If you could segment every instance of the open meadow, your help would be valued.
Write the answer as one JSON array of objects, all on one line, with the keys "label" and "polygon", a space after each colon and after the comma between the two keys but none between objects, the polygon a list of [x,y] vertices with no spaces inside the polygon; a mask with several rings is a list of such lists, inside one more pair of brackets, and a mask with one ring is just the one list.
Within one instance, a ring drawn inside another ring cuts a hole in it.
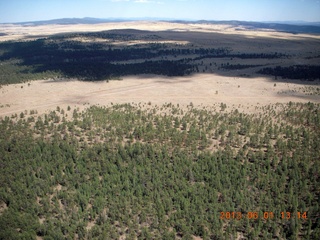
[{"label": "open meadow", "polygon": [[250,78],[221,76],[214,74],[203,73],[190,76],[178,77],[170,77],[150,75],[126,76],[122,80],[90,82],[84,81],[79,81],[74,79],[42,80],[25,83],[8,85],[1,88],[0,103],[1,101],[0,116],[10,116],[15,113],[19,114],[26,111],[35,110],[40,114],[47,113],[59,106],[65,108],[70,107],[82,109],[92,105],[109,106],[113,103],[152,103],[152,105],[161,105],[167,103],[180,104],[182,108],[192,103],[195,106],[202,107],[200,106],[210,107],[223,103],[227,104],[229,110],[233,110],[237,109],[242,112],[252,113],[261,111],[261,107],[266,105],[279,103],[300,102],[305,103],[309,102],[320,103],[320,85],[313,83],[306,84],[302,81],[280,82],[275,82],[265,77]]},{"label": "open meadow", "polygon": [[[309,81],[309,79],[294,78],[269,75],[256,74],[260,70],[267,67],[314,66],[320,62],[320,39],[319,35],[294,34],[262,30],[255,31],[229,25],[173,23],[167,22],[126,22],[118,23],[63,25],[42,25],[38,26],[2,25],[2,32],[7,35],[0,37],[0,41],[14,40],[25,41],[53,36],[57,34],[86,33],[87,35],[76,34],[55,40],[47,39],[61,45],[65,42],[87,45],[101,44],[100,48],[111,48],[120,49],[132,47],[145,50],[146,46],[150,45],[175,50],[149,57],[150,60],[164,59],[169,60],[191,59],[196,68],[186,76],[161,76],[151,72],[146,74],[142,71],[118,77],[121,81],[107,81],[108,76],[103,76],[97,81],[78,81],[75,74],[71,75],[71,79],[62,76],[59,67],[50,70],[58,72],[44,77],[49,80],[39,79],[38,75],[30,77],[39,80],[30,82],[26,77],[26,83],[10,85],[2,84],[0,91],[0,115],[3,116],[27,110],[36,109],[40,112],[49,111],[58,105],[65,106],[70,105],[81,108],[86,104],[110,105],[110,103],[151,102],[157,104],[168,102],[179,103],[183,105],[194,104],[208,106],[222,102],[231,107],[252,111],[256,106],[276,103],[299,102],[312,102],[319,103],[320,99],[319,81]],[[123,64],[138,63],[145,61],[142,56],[136,58],[115,60],[114,62]],[[197,53],[198,49],[214,49],[229,51],[226,53],[213,55],[207,52]],[[100,32],[114,34],[114,39],[110,36],[99,36]],[[3,61],[2,65],[8,64],[11,59]],[[310,72],[309,69],[302,69],[301,73]],[[19,74],[26,69],[17,69]],[[184,54],[185,49],[191,50]],[[13,65],[19,65],[18,60]],[[12,57],[19,58],[18,54]],[[21,59],[25,62],[29,59]]]}]

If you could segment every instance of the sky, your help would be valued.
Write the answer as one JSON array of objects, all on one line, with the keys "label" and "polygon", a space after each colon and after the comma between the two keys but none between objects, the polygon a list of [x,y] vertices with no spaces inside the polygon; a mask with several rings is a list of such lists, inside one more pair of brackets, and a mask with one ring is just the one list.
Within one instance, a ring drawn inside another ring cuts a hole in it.
[{"label": "sky", "polygon": [[184,20],[229,20],[252,21],[297,21],[320,22],[320,0],[0,0],[0,23],[26,22],[29,21],[48,20],[62,18],[81,18],[85,17],[102,18],[148,18]]}]

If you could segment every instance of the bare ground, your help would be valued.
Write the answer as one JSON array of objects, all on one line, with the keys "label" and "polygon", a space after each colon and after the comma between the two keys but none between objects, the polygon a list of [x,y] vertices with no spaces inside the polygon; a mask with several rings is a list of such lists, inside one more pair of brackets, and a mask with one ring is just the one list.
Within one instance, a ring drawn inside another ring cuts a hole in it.
[{"label": "bare ground", "polygon": [[320,103],[320,95],[314,94],[313,90],[320,86],[314,85],[303,85],[306,83],[297,81],[288,83],[284,82],[275,83],[267,78],[239,78],[222,76],[211,74],[197,74],[192,76],[171,78],[162,76],[145,75],[124,77],[122,81],[114,81],[86,82],[74,80],[41,80],[28,83],[3,86],[0,90],[0,116],[10,116],[13,114],[33,110],[37,110],[39,114],[55,109],[58,106],[66,110],[68,106],[82,109],[90,105],[96,105],[107,106],[113,103],[146,103],[150,102],[154,105],[161,105],[169,102],[186,106],[192,102],[194,106],[211,106],[218,103],[225,103],[231,108],[238,108],[240,111],[251,112],[257,111],[256,106],[262,106],[275,103],[300,102],[313,102]]},{"label": "bare ground", "polygon": [[[29,83],[0,86],[0,117],[18,114],[25,111],[36,110],[41,114],[53,110],[58,106],[64,109],[68,107],[82,109],[90,105],[109,105],[113,103],[149,103],[160,105],[170,102],[186,106],[192,102],[194,106],[210,106],[221,103],[225,103],[231,108],[247,112],[260,111],[257,107],[275,103],[300,102],[310,102],[320,103],[319,82],[282,81],[276,82],[269,78],[252,75],[251,79],[231,76],[226,72],[225,74],[197,74],[185,77],[169,77],[149,75],[131,76],[124,77],[122,81],[116,81],[84,82],[76,80],[45,80],[33,81]],[[268,31],[237,31],[234,27],[225,25],[168,23],[164,22],[142,22],[111,23],[88,25],[83,24],[69,25],[25,26],[20,25],[0,24],[1,32],[8,34],[0,37],[0,41],[30,39],[37,38],[59,33],[99,31],[115,29],[135,29],[155,31],[167,31],[160,34],[164,39],[173,40],[178,44],[194,43],[205,47],[231,47],[234,51],[249,52],[267,52],[284,51],[289,54],[294,54],[295,58],[275,60],[271,62],[261,59],[258,63],[273,65],[312,64],[317,64],[318,60],[320,36],[313,35],[293,34]],[[249,64],[258,64],[249,60],[241,60]],[[219,65],[226,60],[217,60]],[[183,32],[184,34],[174,34]]]}]

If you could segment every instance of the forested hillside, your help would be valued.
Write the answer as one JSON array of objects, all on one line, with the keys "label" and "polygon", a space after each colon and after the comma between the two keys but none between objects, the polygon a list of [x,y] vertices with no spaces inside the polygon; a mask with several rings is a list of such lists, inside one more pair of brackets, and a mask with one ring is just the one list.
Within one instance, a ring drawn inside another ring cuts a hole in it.
[{"label": "forested hillside", "polygon": [[238,237],[253,239],[320,239],[319,197],[320,189],[320,105],[311,103],[305,104],[294,103],[273,105],[262,107],[260,113],[250,115],[229,109],[223,104],[212,107],[195,108],[191,103],[186,109],[170,103],[160,106],[149,104],[128,104],[105,107],[93,106],[83,112],[73,109],[57,109],[42,117],[35,115],[36,111],[26,112],[1,119],[0,128],[0,239],[35,239],[37,235],[43,239],[120,239],[191,239],[195,236],[205,239],[230,239]]}]

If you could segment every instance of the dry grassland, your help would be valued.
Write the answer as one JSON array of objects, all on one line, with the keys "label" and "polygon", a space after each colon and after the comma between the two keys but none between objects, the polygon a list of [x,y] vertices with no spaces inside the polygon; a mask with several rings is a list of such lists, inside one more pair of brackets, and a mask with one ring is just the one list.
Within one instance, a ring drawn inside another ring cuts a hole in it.
[{"label": "dry grassland", "polygon": [[[226,103],[229,108],[247,112],[253,112],[259,110],[257,107],[275,103],[300,102],[313,102],[320,103],[320,95],[313,94],[307,87],[298,81],[295,83],[277,83],[276,86],[267,78],[241,78],[227,77],[210,74],[197,74],[192,76],[171,78],[167,77],[146,75],[140,76],[129,76],[120,81],[100,82],[85,82],[74,80],[69,80],[65,81],[61,80],[56,81],[44,80],[21,84],[15,84],[6,86],[1,89],[0,100],[2,106],[0,109],[0,116],[4,116],[31,110],[36,110],[40,113],[52,110],[59,106],[65,109],[69,106],[82,109],[90,105],[109,105],[112,103],[145,103],[150,102],[153,104],[161,105],[169,102],[186,106],[191,103],[195,106],[211,106],[221,102]],[[310,85],[311,89],[318,87]]]},{"label": "dry grassland", "polygon": [[[195,106],[210,106],[221,102],[226,103],[229,109],[236,108],[247,112],[258,111],[257,107],[275,103],[300,102],[306,102],[310,101],[320,103],[320,96],[317,90],[319,82],[282,81],[276,82],[271,78],[252,75],[248,78],[231,76],[226,70],[225,74],[209,73],[175,78],[169,77],[148,75],[132,76],[126,76],[120,81],[83,82],[75,80],[41,80],[23,84],[17,84],[0,87],[0,116],[8,116],[25,111],[36,110],[41,113],[53,110],[58,106],[65,108],[69,106],[81,109],[89,105],[109,105],[113,103],[145,103],[160,104],[172,102],[185,106],[192,102]],[[0,37],[0,41],[13,40],[32,39],[59,33],[72,32],[90,32],[117,29],[133,29],[157,31],[166,31],[161,33],[162,38],[167,36],[170,41],[181,44],[191,43],[206,47],[231,47],[236,52],[254,52],[258,49],[267,52],[274,52],[286,50],[289,54],[294,54],[296,58],[287,60],[283,65],[297,64],[316,64],[318,59],[313,57],[306,60],[306,56],[320,52],[319,48],[320,36],[304,35],[297,35],[267,31],[236,31],[233,27],[225,25],[193,24],[188,24],[157,22],[126,22],[89,25],[69,25],[31,26],[1,25],[1,32],[9,35]],[[268,64],[272,65],[281,64],[282,59],[276,59],[271,62],[262,58],[260,64]],[[242,60],[242,63],[252,64],[252,60]],[[288,45],[289,40],[295,40]]]}]

